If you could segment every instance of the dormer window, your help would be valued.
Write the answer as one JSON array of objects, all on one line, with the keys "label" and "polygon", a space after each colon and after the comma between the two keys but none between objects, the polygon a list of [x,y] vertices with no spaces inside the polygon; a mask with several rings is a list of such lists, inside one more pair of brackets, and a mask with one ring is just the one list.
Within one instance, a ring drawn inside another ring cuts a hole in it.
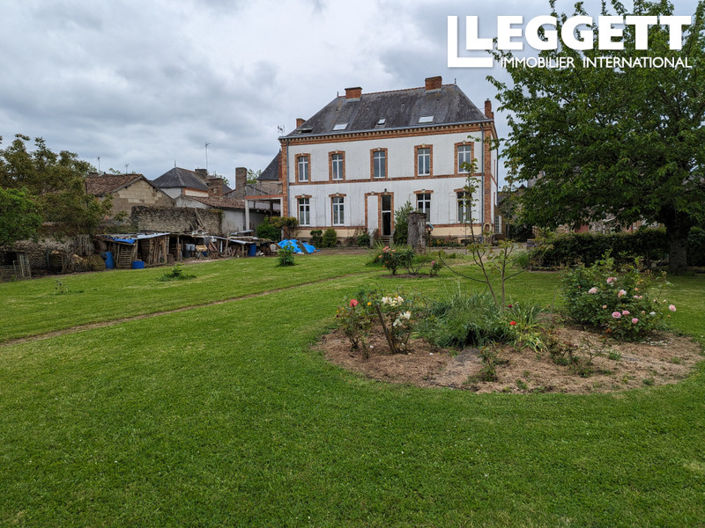
[{"label": "dormer window", "polygon": [[432,123],[434,118],[434,116],[430,115],[432,116],[420,116],[418,122],[421,123]]},{"label": "dormer window", "polygon": [[338,123],[334,125],[333,130],[336,131],[345,130],[348,125],[347,121],[346,123]]}]

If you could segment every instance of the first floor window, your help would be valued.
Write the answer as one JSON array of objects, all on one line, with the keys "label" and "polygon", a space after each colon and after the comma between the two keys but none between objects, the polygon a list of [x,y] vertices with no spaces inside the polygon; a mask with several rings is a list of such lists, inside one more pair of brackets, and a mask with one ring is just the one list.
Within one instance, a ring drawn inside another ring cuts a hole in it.
[{"label": "first floor window", "polygon": [[331,154],[331,180],[343,180],[343,173],[344,175],[343,166],[344,161],[343,158],[343,154],[339,153]]},{"label": "first floor window", "polygon": [[459,223],[469,223],[471,219],[470,216],[470,199],[468,193],[463,191],[457,193],[457,208],[458,214],[457,218]]},{"label": "first floor window", "polygon": [[472,152],[471,145],[458,145],[457,149],[457,153],[458,165],[457,169],[459,173],[466,173],[470,172],[468,167],[472,162]]},{"label": "first floor window", "polygon": [[298,202],[299,206],[299,224],[306,226],[310,225],[310,198],[299,198]]},{"label": "first floor window", "polygon": [[373,152],[373,178],[386,178],[387,173],[386,170],[386,150],[378,150]]},{"label": "first floor window", "polygon": [[417,149],[417,170],[419,176],[427,176],[431,174],[430,164],[431,158],[431,149],[424,147]]},{"label": "first floor window", "polygon": [[332,200],[333,225],[344,225],[344,197],[333,197]]},{"label": "first floor window", "polygon": [[430,213],[431,193],[420,193],[415,196],[417,196],[417,209],[418,211],[426,214],[426,222],[430,221]]},{"label": "first floor window", "polygon": [[299,181],[309,181],[309,155],[300,155],[297,160],[298,178]]}]

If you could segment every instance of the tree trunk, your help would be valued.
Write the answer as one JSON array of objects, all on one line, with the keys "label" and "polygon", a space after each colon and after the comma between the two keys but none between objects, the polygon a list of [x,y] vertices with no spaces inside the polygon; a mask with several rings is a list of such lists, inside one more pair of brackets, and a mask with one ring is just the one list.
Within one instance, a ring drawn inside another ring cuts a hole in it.
[{"label": "tree trunk", "polygon": [[669,272],[675,274],[683,274],[687,269],[687,247],[688,237],[692,223],[684,215],[676,214],[672,222],[666,223],[666,230],[669,249]]}]

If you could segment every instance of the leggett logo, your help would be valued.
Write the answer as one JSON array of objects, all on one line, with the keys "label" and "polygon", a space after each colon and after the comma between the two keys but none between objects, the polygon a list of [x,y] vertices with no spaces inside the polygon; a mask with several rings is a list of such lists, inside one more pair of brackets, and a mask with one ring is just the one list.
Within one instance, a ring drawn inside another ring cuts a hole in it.
[{"label": "leggett logo", "polygon": [[[634,26],[634,45],[637,50],[649,50],[649,26],[660,25],[668,28],[670,50],[682,50],[683,28],[692,24],[692,16],[665,16],[598,16],[596,25],[592,16],[575,16],[567,18],[560,28],[560,37],[563,45],[574,50],[594,50],[594,32],[597,28],[597,50],[624,51],[624,30],[626,26]],[[497,16],[496,39],[479,37],[479,16],[466,16],[466,27],[465,50],[470,51],[524,51],[524,41],[535,50],[558,50],[558,21],[555,16],[544,15],[531,18],[524,28],[524,16]],[[646,57],[624,58],[614,56],[598,57],[583,57],[583,66],[618,67],[683,67],[690,68],[687,59],[668,57]],[[491,68],[495,64],[492,57],[459,56],[459,25],[457,16],[447,16],[448,47],[448,68]],[[575,66],[573,57],[560,57],[548,59],[544,57],[513,58],[501,60],[504,65],[511,60],[514,65],[564,68]]]}]

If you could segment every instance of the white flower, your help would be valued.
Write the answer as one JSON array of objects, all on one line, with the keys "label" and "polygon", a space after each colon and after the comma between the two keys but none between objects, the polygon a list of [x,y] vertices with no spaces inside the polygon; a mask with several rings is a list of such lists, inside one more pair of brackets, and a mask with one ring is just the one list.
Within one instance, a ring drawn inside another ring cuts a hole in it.
[{"label": "white flower", "polygon": [[651,316],[655,316],[657,314],[653,311],[652,311],[648,314]]},{"label": "white flower", "polygon": [[409,320],[411,316],[411,312],[410,311],[406,311],[399,316],[402,317],[405,319]]}]

